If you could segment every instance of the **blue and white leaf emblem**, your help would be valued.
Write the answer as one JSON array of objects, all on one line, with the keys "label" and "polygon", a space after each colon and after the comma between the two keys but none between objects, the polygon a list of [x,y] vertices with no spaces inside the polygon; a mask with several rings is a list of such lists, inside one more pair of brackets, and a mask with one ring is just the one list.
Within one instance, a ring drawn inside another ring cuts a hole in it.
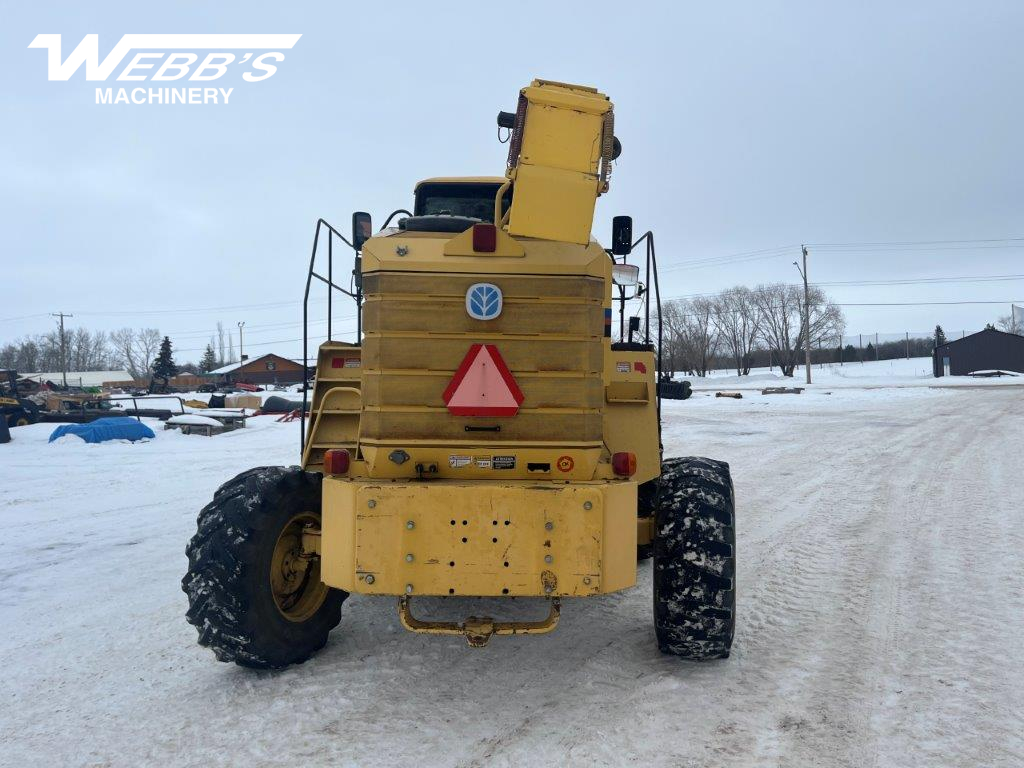
[{"label": "blue and white leaf emblem", "polygon": [[487,283],[477,283],[469,287],[466,296],[466,311],[472,318],[480,320],[489,320],[497,318],[501,314],[503,303],[502,291],[495,285]]}]

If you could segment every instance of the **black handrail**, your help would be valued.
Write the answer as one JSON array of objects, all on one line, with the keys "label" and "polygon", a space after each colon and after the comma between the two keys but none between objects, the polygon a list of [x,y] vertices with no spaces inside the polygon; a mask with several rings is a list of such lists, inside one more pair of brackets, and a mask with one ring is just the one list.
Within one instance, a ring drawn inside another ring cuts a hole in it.
[{"label": "black handrail", "polygon": [[654,238],[653,232],[649,230],[630,246],[630,251],[642,242],[646,244],[646,273],[645,284],[647,288],[644,301],[645,315],[645,324],[644,328],[645,344],[651,344],[650,327],[650,303],[652,276],[656,303],[656,320],[658,328],[657,343],[655,388],[659,433],[659,445],[661,440],[661,396],[657,385],[661,380],[662,372],[663,325],[662,318],[662,310]]},{"label": "black handrail", "polygon": [[[305,446],[305,418],[308,402],[308,301],[313,278],[319,280],[328,286],[328,303],[327,336],[328,341],[332,340],[333,291],[337,290],[355,301],[357,305],[357,342],[361,336],[361,311],[362,299],[361,280],[357,279],[355,292],[344,289],[333,282],[333,239],[336,237],[355,251],[358,259],[358,251],[349,240],[323,218],[318,218],[316,225],[303,302],[303,402],[300,418],[300,456]],[[328,255],[327,278],[315,271],[316,261],[322,226],[328,230]]]}]

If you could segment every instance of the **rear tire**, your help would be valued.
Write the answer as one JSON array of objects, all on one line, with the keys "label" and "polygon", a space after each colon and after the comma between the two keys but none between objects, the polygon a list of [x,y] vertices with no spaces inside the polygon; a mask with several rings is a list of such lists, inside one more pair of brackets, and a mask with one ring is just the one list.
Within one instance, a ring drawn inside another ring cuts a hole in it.
[{"label": "rear tire", "polygon": [[669,459],[663,462],[660,495],[655,512],[655,537],[653,545],[654,620],[659,649],[664,653],[697,660],[729,657],[735,626],[735,542],[734,491],[727,463],[699,457]]},{"label": "rear tire", "polygon": [[181,586],[190,599],[186,619],[198,629],[200,644],[212,649],[218,660],[256,668],[279,668],[304,661],[326,644],[329,633],[340,621],[342,604],[349,593],[327,587],[321,582],[319,557],[301,556],[301,530],[305,524],[320,524],[322,476],[296,467],[261,467],[242,473],[219,488],[212,502],[199,513],[197,532],[186,549],[190,564]]}]

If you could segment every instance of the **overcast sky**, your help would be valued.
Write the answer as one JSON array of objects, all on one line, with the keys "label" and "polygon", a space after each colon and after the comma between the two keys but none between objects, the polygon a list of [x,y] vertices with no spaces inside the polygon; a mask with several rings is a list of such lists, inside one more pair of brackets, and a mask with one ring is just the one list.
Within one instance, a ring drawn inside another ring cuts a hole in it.
[{"label": "overcast sky", "polygon": [[[624,149],[594,223],[595,236],[607,242],[612,215],[631,213],[638,231],[654,229],[668,297],[710,292],[740,283],[795,280],[798,243],[997,240],[984,244],[845,249],[811,246],[811,280],[833,282],[1024,274],[1024,240],[1024,202],[1024,3],[608,3],[538,3],[266,3],[3,3],[0,25],[0,342],[52,328],[51,311],[74,312],[73,324],[108,330],[125,325],[157,327],[174,338],[179,360],[198,359],[217,321],[246,323],[246,352],[300,353],[302,293],[314,223],[320,215],[347,230],[351,210],[369,210],[379,223],[393,209],[409,205],[414,181],[433,175],[502,174],[507,148],[496,141],[495,113],[514,109],[518,89],[537,77],[594,85],[611,96]],[[125,33],[301,33],[273,78],[250,84],[233,71],[212,85],[235,88],[229,105],[96,105],[95,87],[137,84],[86,82],[83,68],[67,82],[46,81],[46,51],[27,47],[39,33],[62,34],[65,58],[87,33],[99,33],[101,59]],[[1008,311],[1008,305],[845,307],[849,333],[976,329]],[[826,288],[840,303],[1024,300],[1024,279]],[[351,306],[340,304],[335,317],[352,316]]]}]

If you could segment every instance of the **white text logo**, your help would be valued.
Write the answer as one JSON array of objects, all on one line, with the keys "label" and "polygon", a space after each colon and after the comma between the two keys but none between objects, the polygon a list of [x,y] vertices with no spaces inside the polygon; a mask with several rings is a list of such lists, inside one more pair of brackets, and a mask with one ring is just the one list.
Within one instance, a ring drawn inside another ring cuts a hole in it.
[{"label": "white text logo", "polygon": [[[105,81],[118,70],[116,81],[141,82],[162,82],[186,80],[190,83],[205,83],[222,78],[233,65],[242,71],[241,78],[250,83],[263,81],[276,74],[277,64],[286,58],[282,50],[291,49],[302,35],[298,34],[125,34],[101,62],[99,55],[99,40],[96,34],[86,35],[76,48],[62,61],[61,35],[57,34],[39,34],[27,47],[47,49],[48,80],[67,81],[84,65],[86,81]],[[182,87],[149,87],[96,88],[95,104],[186,103],[228,103],[234,88]],[[129,53],[136,49],[163,49],[137,52],[124,67],[120,68]],[[195,51],[207,52],[202,59]],[[228,49],[245,52],[237,55]]]}]

